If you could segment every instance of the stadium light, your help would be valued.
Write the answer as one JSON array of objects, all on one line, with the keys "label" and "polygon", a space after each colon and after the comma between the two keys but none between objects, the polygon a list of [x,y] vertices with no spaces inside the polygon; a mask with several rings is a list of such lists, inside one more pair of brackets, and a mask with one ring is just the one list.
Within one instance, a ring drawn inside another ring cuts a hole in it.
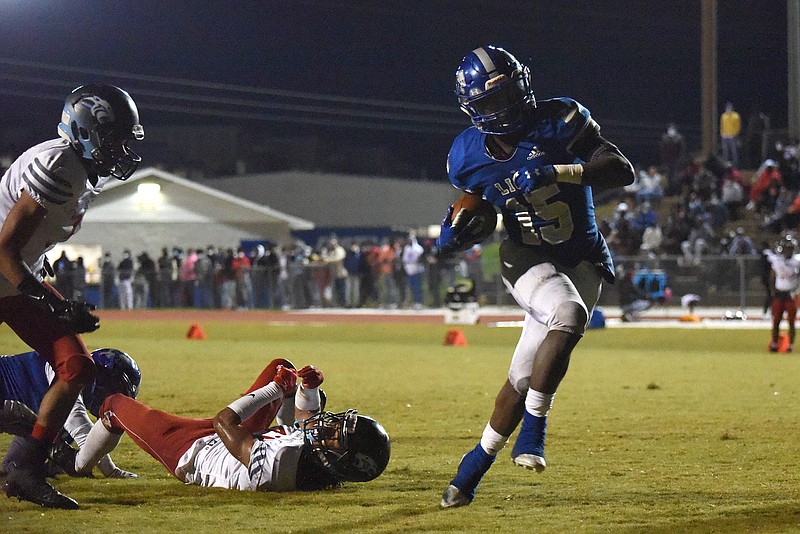
[{"label": "stadium light", "polygon": [[161,193],[161,189],[160,184],[148,182],[138,184],[137,189],[137,205],[141,211],[153,211],[160,205],[163,203],[163,196]]}]

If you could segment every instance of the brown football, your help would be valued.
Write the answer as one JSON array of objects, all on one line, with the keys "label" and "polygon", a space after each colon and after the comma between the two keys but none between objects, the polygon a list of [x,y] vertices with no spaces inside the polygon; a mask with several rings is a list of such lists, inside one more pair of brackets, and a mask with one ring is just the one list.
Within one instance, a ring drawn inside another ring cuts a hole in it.
[{"label": "brown football", "polygon": [[497,225],[497,214],[494,206],[479,195],[467,193],[453,203],[453,213],[451,222],[455,223],[457,218],[460,217],[466,221],[473,217],[482,217],[483,219],[477,233],[478,241],[483,241],[493,234]]}]

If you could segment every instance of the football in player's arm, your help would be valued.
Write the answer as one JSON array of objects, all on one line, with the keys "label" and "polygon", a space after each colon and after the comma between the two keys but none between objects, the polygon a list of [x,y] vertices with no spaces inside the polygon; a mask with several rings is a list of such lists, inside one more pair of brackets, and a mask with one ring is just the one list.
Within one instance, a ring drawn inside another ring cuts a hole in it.
[{"label": "football in player's arm", "polygon": [[[90,432],[85,445],[75,456],[75,470],[80,473],[92,468],[97,459],[114,449],[125,431],[140,448],[157,460],[181,482],[203,486],[256,491],[282,491],[323,489],[347,482],[366,482],[379,476],[389,463],[390,437],[378,422],[353,410],[336,413],[324,411],[326,400],[320,389],[324,377],[316,367],[308,365],[298,370],[286,359],[275,359],[269,363],[249,389],[212,418],[201,419],[180,417],[145,405],[129,397],[114,395],[107,398],[100,409],[100,417]],[[270,426],[276,416],[280,425]]]},{"label": "football in player's arm", "polygon": [[[474,124],[455,139],[448,155],[448,174],[452,185],[465,192],[479,195],[500,210],[507,236],[500,245],[501,274],[506,287],[526,314],[523,329],[513,354],[508,375],[497,396],[493,413],[476,447],[462,458],[457,473],[445,490],[440,505],[447,508],[468,505],[473,501],[477,486],[521,421],[521,427],[511,454],[514,464],[539,472],[546,468],[544,449],[547,418],[556,390],[567,371],[572,351],[581,338],[599,296],[602,280],[612,283],[615,275],[610,253],[595,221],[592,189],[618,187],[633,183],[633,166],[613,143],[605,139],[587,109],[571,98],[556,98],[537,102],[532,91],[530,70],[507,51],[494,46],[483,46],[465,55],[456,72],[456,95],[461,108]],[[466,216],[454,221],[445,216],[437,248],[445,255],[469,247],[474,238],[469,229],[478,226]]]}]

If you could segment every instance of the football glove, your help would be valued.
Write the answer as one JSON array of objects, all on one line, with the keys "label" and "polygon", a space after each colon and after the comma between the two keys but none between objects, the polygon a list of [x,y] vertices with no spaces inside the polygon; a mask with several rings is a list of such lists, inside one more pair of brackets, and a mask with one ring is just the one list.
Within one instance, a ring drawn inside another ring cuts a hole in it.
[{"label": "football glove", "polygon": [[33,275],[29,274],[23,280],[17,288],[22,294],[34,300],[40,308],[49,314],[69,331],[76,334],[92,332],[99,328],[99,317],[91,313],[96,307],[86,302],[62,299],[39,282]]},{"label": "football glove", "polygon": [[449,206],[445,216],[442,221],[440,235],[436,242],[437,250],[436,254],[437,258],[448,258],[458,252],[466,250],[479,241],[478,234],[483,222],[482,217],[478,216],[466,217],[467,211],[463,210],[458,213],[453,221],[453,207]]},{"label": "football glove", "polygon": [[296,372],[294,369],[278,365],[276,369],[276,373],[273,380],[285,393],[294,393],[296,389],[296,385],[297,377]]},{"label": "football glove", "polygon": [[308,365],[297,371],[297,375],[302,381],[302,387],[309,389],[313,389],[319,387],[324,380],[323,374],[318,369],[310,365]]},{"label": "football glove", "polygon": [[532,169],[526,169],[520,172],[515,175],[515,182],[518,188],[524,195],[528,195],[536,188],[556,182],[557,174],[553,165],[538,166]]},{"label": "football glove", "polygon": [[561,165],[545,165],[537,166],[531,169],[527,169],[515,175],[515,182],[518,188],[526,195],[530,194],[534,189],[558,182],[561,183],[569,183],[578,185],[582,184],[583,168],[582,164],[565,164]]}]

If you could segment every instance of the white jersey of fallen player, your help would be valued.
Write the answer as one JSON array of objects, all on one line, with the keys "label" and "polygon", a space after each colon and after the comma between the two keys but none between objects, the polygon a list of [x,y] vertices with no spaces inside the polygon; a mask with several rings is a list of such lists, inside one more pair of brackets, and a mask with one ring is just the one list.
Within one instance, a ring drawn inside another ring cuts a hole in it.
[{"label": "white jersey of fallen player", "polygon": [[784,291],[792,294],[796,294],[800,288],[800,255],[794,255],[789,258],[769,250],[764,250],[765,253],[775,274],[775,289],[778,291]]},{"label": "white jersey of fallen player", "polygon": [[250,465],[246,466],[231,454],[217,434],[198,439],[184,454],[178,463],[176,475],[186,483],[209,487],[255,491],[290,491],[295,489],[297,469],[304,441],[302,432],[290,426],[278,426],[270,429],[261,434],[257,435],[250,453]]},{"label": "white jersey of fallen player", "polygon": [[[25,151],[7,170],[0,181],[0,221],[4,221],[24,190],[47,210],[47,215],[22,250],[22,259],[35,275],[41,270],[44,253],[58,243],[65,241],[78,230],[84,214],[90,203],[101,191],[108,178],[99,178],[94,186],[89,180],[89,176],[80,156],[64,139],[53,139],[39,144]],[[19,293],[5,278],[0,276],[0,298]]]}]

